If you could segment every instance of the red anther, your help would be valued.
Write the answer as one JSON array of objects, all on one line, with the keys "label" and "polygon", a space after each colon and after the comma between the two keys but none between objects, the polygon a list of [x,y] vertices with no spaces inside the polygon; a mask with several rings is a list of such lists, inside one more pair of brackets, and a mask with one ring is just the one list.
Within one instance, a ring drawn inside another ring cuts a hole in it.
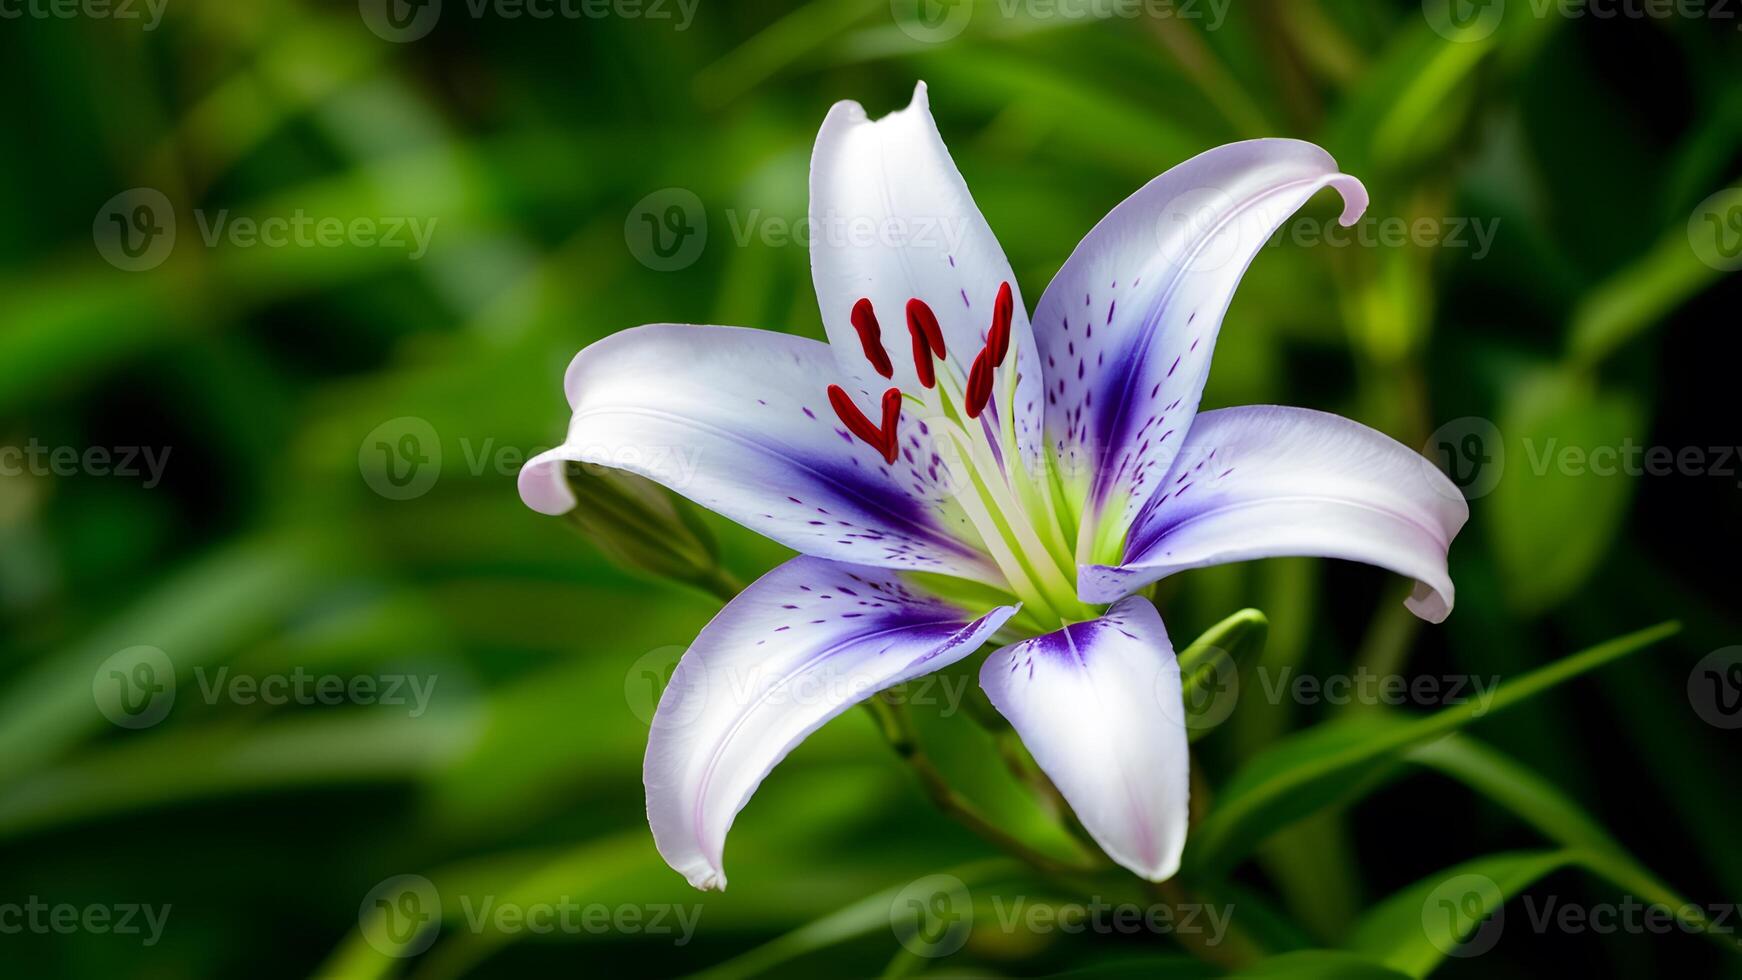
[{"label": "red anther", "polygon": [[908,302],[906,308],[907,319],[910,331],[922,332],[930,347],[932,355],[940,359],[946,357],[946,349],[943,335],[936,316],[927,304],[917,298],[911,298]]},{"label": "red anther", "polygon": [[1002,282],[995,299],[992,323],[988,332],[988,346],[992,351],[992,361],[994,365],[1002,364],[1008,352],[1010,342],[1012,317],[1014,304],[1011,286],[1008,282]]},{"label": "red anther", "polygon": [[882,428],[886,442],[882,449],[886,462],[895,464],[898,454],[898,428],[901,406],[901,392],[896,388],[888,388],[882,396],[883,423]]},{"label": "red anther", "polygon": [[880,453],[888,463],[894,463],[898,454],[897,434],[900,409],[900,391],[895,388],[887,389],[882,398],[883,425],[881,429],[873,425],[840,385],[829,385],[828,398],[833,409],[850,432]]},{"label": "red anther", "polygon": [[991,359],[991,346],[982,349],[972,364],[965,393],[966,401],[966,411],[969,418],[977,418],[985,407],[991,395],[994,363]]},{"label": "red anther", "polygon": [[926,338],[910,317],[909,324],[912,341],[912,350],[916,372],[923,387],[930,389],[935,387],[935,373],[931,355]]},{"label": "red anther", "polygon": [[853,307],[850,316],[850,321],[860,338],[864,354],[879,374],[886,378],[893,378],[893,365],[880,340],[880,327],[869,298],[860,298]]}]

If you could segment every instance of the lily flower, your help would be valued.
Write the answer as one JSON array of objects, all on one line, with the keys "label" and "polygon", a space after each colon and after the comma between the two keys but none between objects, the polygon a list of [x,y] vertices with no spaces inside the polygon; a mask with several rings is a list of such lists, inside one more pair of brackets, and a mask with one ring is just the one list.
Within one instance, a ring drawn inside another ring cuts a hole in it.
[{"label": "lily flower", "polygon": [[696,639],[676,668],[652,722],[644,768],[648,818],[660,855],[696,888],[724,889],[724,843],[732,822],[770,770],[810,733],[868,696],[1002,643],[979,672],[981,685],[1107,855],[1136,874],[1159,882],[1177,871],[1187,829],[1189,760],[1178,664],[1161,616],[1140,589],[1179,570],[1270,556],[1324,556],[1370,563],[1416,580],[1408,608],[1437,623],[1454,604],[1446,550],[1468,515],[1462,495],[1416,453],[1381,433],[1330,413],[1271,406],[1198,411],[1219,327],[1244,270],[1280,224],[1323,187],[1341,192],[1345,226],[1365,211],[1366,191],[1318,146],[1273,138],[1213,148],[1152,180],[1108,214],[1074,250],[1029,316],[1016,277],[939,136],[922,82],[908,107],[873,122],[856,102],[833,105],[816,139],[810,173],[811,272],[829,342],[740,327],[653,324],[617,333],[580,351],[564,378],[573,416],[565,444],[530,460],[518,478],[523,501],[544,514],[573,508],[564,464],[578,462],[630,469],[800,553],[734,597]]}]

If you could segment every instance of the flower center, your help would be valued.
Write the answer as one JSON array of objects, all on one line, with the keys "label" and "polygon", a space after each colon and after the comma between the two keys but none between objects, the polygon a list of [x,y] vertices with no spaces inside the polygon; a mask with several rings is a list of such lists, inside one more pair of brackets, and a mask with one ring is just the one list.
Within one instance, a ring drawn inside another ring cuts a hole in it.
[{"label": "flower center", "polygon": [[[829,403],[848,432],[894,465],[902,454],[898,431],[905,400],[918,418],[919,432],[933,440],[933,464],[927,471],[935,482],[940,466],[947,470],[949,491],[979,535],[1004,578],[1006,590],[1023,601],[1026,615],[1045,625],[1092,618],[1096,611],[1075,597],[1074,526],[1067,535],[1065,525],[1072,523],[1048,473],[1030,474],[1028,467],[1040,464],[1018,448],[1013,410],[1018,378],[1017,361],[1010,358],[1015,297],[1008,281],[998,287],[984,341],[964,375],[960,359],[950,359],[937,316],[923,299],[909,298],[905,311],[919,391],[905,393],[893,386],[882,393],[882,426],[875,425],[839,384],[828,385]],[[894,377],[893,365],[882,339],[882,329],[869,298],[857,300],[849,317],[867,361],[884,379]],[[1003,398],[991,398],[1002,382]]]}]

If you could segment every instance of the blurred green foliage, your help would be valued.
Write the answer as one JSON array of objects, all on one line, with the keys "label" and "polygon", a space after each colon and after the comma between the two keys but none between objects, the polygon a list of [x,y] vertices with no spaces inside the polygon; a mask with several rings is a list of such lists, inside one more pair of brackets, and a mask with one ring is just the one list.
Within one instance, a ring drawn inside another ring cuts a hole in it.
[{"label": "blurred green foliage", "polygon": [[[1355,950],[1408,974],[1527,976],[1552,970],[1737,974],[1736,957],[1689,935],[1560,935],[1513,928],[1484,956],[1452,959],[1410,918],[1439,881],[1475,869],[1497,884],[1493,906],[1533,890],[1588,904],[1625,896],[1713,905],[1742,897],[1735,732],[1704,721],[1688,684],[1701,657],[1737,641],[1738,478],[1716,466],[1609,474],[1566,464],[1553,447],[1719,448],[1738,444],[1731,331],[1741,290],[1725,276],[1726,210],[1708,200],[1742,176],[1742,34],[1718,16],[1578,17],[1538,3],[1453,4],[1476,26],[1447,34],[1438,1],[1264,0],[1153,6],[1135,16],[1061,16],[1053,3],[839,1],[613,5],[605,13],[536,20],[452,0],[424,37],[394,41],[366,0],[169,0],[155,26],[106,14],[0,19],[0,64],[12,143],[0,170],[0,447],[48,452],[0,474],[0,902],[170,905],[160,942],[101,931],[0,934],[19,976],[516,976],[555,971],[626,975],[1207,975],[1167,938],[978,929],[949,960],[915,958],[890,931],[890,904],[912,881],[947,872],[985,902],[1082,898],[1005,860],[931,808],[860,712],[830,723],[776,770],[734,829],[730,893],[696,894],[656,856],[643,817],[639,762],[658,682],[719,600],[631,573],[515,496],[518,463],[563,434],[562,369],[575,350],[620,328],[651,321],[745,324],[821,336],[804,247],[783,233],[805,217],[808,147],[829,104],[847,97],[885,113],[926,78],[944,136],[1032,297],[1105,210],[1158,172],[1216,143],[1272,134],[1320,141],[1373,193],[1369,221],[1466,228],[1461,239],[1338,245],[1291,231],[1258,258],[1227,318],[1205,404],[1288,403],[1342,412],[1471,471],[1472,520],[1451,554],[1460,603],[1444,627],[1423,627],[1401,610],[1401,584],[1368,568],[1288,559],[1189,573],[1159,593],[1174,636],[1190,637],[1248,606],[1269,617],[1266,670],[1496,676],[1521,685],[1561,669],[1568,684],[1458,735],[1424,704],[1385,710],[1246,697],[1194,749],[1213,809],[1193,851],[1230,872],[1200,883],[1274,959],[1251,975],[1395,975],[1318,948]],[[914,707],[937,765],[982,808],[1041,847],[1068,847],[1043,807],[990,759],[999,741],[967,716]],[[477,897],[700,911],[688,942],[645,929],[537,933],[468,926]],[[432,686],[427,703],[269,704],[212,688],[221,676],[411,677]],[[400,960],[371,942],[371,888],[401,873],[427,876],[443,899],[443,928],[425,953]],[[681,269],[649,268],[627,232],[647,196],[672,187],[693,193],[708,221],[704,247]],[[161,649],[177,678],[166,717],[140,729],[111,723],[100,688],[120,653]],[[427,228],[427,254],[352,237],[274,247],[237,239],[232,221],[297,217]],[[133,215],[139,187],[162,194],[178,226],[161,265],[128,272],[105,217]],[[160,480],[59,463],[57,447],[166,451]],[[776,546],[708,517],[730,575],[746,581],[784,557]],[[1670,618],[1688,626],[1677,638],[1574,679],[1621,649],[1598,643]],[[1109,901],[1143,901],[1130,879],[1090,885]],[[1334,214],[1326,194],[1290,229],[1321,229]],[[1311,806],[1287,794],[1312,768]]]}]

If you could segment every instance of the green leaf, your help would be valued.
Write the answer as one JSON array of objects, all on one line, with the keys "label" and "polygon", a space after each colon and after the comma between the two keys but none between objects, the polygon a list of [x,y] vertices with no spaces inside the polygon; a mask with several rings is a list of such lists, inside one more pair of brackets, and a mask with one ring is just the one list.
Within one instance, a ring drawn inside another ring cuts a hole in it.
[{"label": "green leaf", "polygon": [[1408,760],[1440,771],[1481,792],[1534,827],[1546,837],[1566,847],[1625,858],[1625,852],[1600,825],[1548,781],[1502,753],[1468,735],[1461,733],[1421,746],[1408,753]]},{"label": "green leaf", "polygon": [[[1690,236],[1696,233],[1679,220],[1641,257],[1586,294],[1575,311],[1569,328],[1568,351],[1582,363],[1594,364],[1606,358],[1724,276],[1720,268],[1702,260],[1698,246],[1690,249]],[[1742,201],[1742,187],[1732,187],[1718,200],[1729,208]],[[1701,213],[1695,212],[1696,230]]]},{"label": "green leaf", "polygon": [[876,9],[877,5],[867,0],[813,0],[773,22],[714,63],[695,73],[694,91],[698,100],[711,107],[726,105],[794,63],[812,55],[817,49],[847,30]]},{"label": "green leaf", "polygon": [[1485,525],[1509,599],[1520,612],[1537,612],[1557,604],[1583,584],[1608,549],[1619,530],[1637,474],[1627,472],[1629,443],[1641,452],[1647,423],[1637,402],[1624,394],[1602,389],[1594,379],[1574,371],[1543,371],[1510,388],[1496,424],[1504,436],[1503,476],[1487,501]]},{"label": "green leaf", "polygon": [[156,588],[73,647],[49,658],[12,681],[0,699],[0,783],[29,773],[86,736],[108,727],[92,702],[94,677],[107,657],[140,644],[161,648],[178,674],[229,659],[241,645],[269,631],[308,596],[318,578],[323,546],[265,536],[237,542],[164,579]]},{"label": "green leaf", "polygon": [[[1564,851],[1501,853],[1476,859],[1433,874],[1383,900],[1362,919],[1349,943],[1350,948],[1413,977],[1426,977],[1449,955],[1476,955],[1496,939],[1501,920],[1494,916],[1506,900],[1546,875],[1572,862],[1572,854]],[[1469,942],[1464,953],[1459,948]]]},{"label": "green leaf", "polygon": [[1272,980],[1317,980],[1394,980],[1404,975],[1357,954],[1334,950],[1304,950],[1272,957],[1228,975],[1232,977]]},{"label": "green leaf", "polygon": [[1356,954],[1337,950],[1304,950],[1273,956],[1229,974],[1218,974],[1215,969],[1201,962],[1185,958],[1158,956],[1099,964],[1057,975],[1056,980],[1145,980],[1149,978],[1197,978],[1221,975],[1242,978],[1291,978],[1337,980],[1395,980],[1403,975]]},{"label": "green leaf", "polygon": [[[1627,878],[1617,880],[1613,873],[1626,871],[1627,859],[1613,855],[1573,850],[1498,853],[1469,861],[1436,873],[1390,896],[1367,913],[1349,941],[1350,948],[1419,979],[1431,973],[1446,957],[1479,955],[1497,941],[1504,926],[1503,903],[1549,874],[1564,867],[1579,866],[1594,873],[1649,904],[1671,908],[1691,930],[1704,931],[1705,919],[1683,900],[1664,890],[1647,896]],[[1704,932],[1724,948],[1736,951],[1730,936]]]},{"label": "green leaf", "polygon": [[1163,980],[1193,980],[1218,976],[1219,972],[1212,966],[1187,956],[1172,955],[1162,956],[1158,955],[1098,964],[1057,974],[1052,980]]},{"label": "green leaf", "polygon": [[1460,120],[1468,100],[1460,85],[1494,47],[1494,37],[1471,43],[1454,43],[1437,36],[1423,22],[1418,28],[1396,33],[1328,126],[1324,140],[1346,170],[1367,176],[1383,166],[1395,166],[1407,159],[1438,151],[1457,133],[1448,123]]},{"label": "green leaf", "polygon": [[944,55],[928,53],[921,61],[927,78],[937,84],[937,91],[950,90],[960,101],[978,99],[1002,109],[1019,102],[1059,128],[1084,155],[1123,165],[1136,172],[1154,174],[1157,162],[1185,160],[1205,148],[1206,134],[1192,130],[1177,113],[1159,112],[1129,92],[1093,83],[1083,73],[1060,69],[992,47],[956,47]]},{"label": "green leaf", "polygon": [[1472,701],[1406,721],[1379,716],[1357,717],[1322,725],[1292,737],[1253,758],[1221,792],[1215,808],[1192,834],[1185,859],[1187,869],[1197,875],[1213,875],[1227,869],[1273,832],[1313,812],[1355,796],[1363,785],[1385,778],[1407,750],[1456,731],[1486,712],[1501,710],[1612,661],[1642,649],[1679,631],[1679,623],[1667,622],[1607,641],[1511,680],[1495,691],[1489,704]]},{"label": "green leaf", "polygon": [[1241,932],[1248,936],[1258,948],[1278,954],[1310,949],[1319,944],[1308,933],[1301,923],[1290,917],[1284,907],[1278,905],[1275,898],[1259,890],[1236,881],[1227,881],[1199,889],[1195,892],[1205,903],[1230,905],[1239,910]]},{"label": "green leaf", "polygon": [[[890,929],[893,905],[910,884],[884,890],[820,918],[794,931],[696,975],[692,980],[737,980],[759,975],[813,952],[859,937]],[[993,859],[946,870],[942,875],[968,887],[1023,873],[1020,865],[1006,859]]]},{"label": "green leaf", "polygon": [[350,710],[327,716],[305,712],[239,732],[234,725],[210,725],[196,729],[175,729],[89,748],[46,771],[24,775],[0,790],[0,839],[136,810],[264,791],[288,791],[303,787],[417,781],[453,761],[475,735],[476,720],[469,705],[410,718],[375,709]]},{"label": "green leaf", "polygon": [[1644,902],[1673,909],[1684,922],[1734,953],[1738,949],[1728,936],[1706,931],[1707,920],[1699,908],[1661,881],[1604,830],[1602,826],[1549,781],[1500,752],[1466,735],[1456,735],[1417,748],[1408,755],[1410,761],[1440,770],[1488,796],[1553,841],[1574,851],[1579,864]]}]

